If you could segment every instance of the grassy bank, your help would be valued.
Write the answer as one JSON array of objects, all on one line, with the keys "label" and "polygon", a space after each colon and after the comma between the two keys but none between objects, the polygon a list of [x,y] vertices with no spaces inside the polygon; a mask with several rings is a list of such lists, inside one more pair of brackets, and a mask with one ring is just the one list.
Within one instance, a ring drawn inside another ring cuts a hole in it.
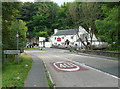
[{"label": "grassy bank", "polygon": [[17,64],[14,62],[3,63],[2,69],[3,67],[2,72],[2,87],[23,87],[24,86],[24,82],[30,69],[31,69],[32,61],[32,60],[31,56],[27,54],[22,54],[24,55],[19,56],[19,64]]},{"label": "grassy bank", "polygon": [[[41,50],[40,48],[24,48],[24,50]],[[42,49],[42,51],[43,50],[45,49]]]}]

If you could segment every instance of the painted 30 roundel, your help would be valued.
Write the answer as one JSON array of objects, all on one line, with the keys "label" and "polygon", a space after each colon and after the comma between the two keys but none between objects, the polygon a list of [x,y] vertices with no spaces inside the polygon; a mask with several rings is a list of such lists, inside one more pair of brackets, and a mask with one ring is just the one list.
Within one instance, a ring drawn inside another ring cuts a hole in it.
[{"label": "painted 30 roundel", "polygon": [[77,65],[71,62],[57,62],[53,63],[53,66],[59,70],[64,71],[76,71],[80,70],[80,67]]}]

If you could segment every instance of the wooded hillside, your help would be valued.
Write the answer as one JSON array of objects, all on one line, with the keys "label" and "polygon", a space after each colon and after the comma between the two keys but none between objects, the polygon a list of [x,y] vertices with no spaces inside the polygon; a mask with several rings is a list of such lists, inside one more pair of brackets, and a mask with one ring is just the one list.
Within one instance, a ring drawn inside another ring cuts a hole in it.
[{"label": "wooded hillside", "polygon": [[48,37],[52,35],[54,29],[58,29],[62,30],[67,29],[77,28],[80,26],[84,27],[89,33],[89,28],[91,28],[91,33],[96,34],[97,38],[101,39],[101,41],[109,42],[108,43],[112,46],[109,46],[108,50],[120,50],[120,38],[119,40],[120,31],[118,27],[120,26],[120,24],[119,17],[120,19],[119,12],[119,7],[120,9],[119,3],[115,2],[108,3],[102,2],[101,3],[97,2],[72,2],[64,3],[64,5],[60,6],[53,2],[36,2],[32,3],[26,2],[27,3],[17,2],[3,2],[2,5],[2,37],[3,49],[16,49],[16,34],[18,30],[18,32],[20,36],[19,38],[19,42],[20,48],[25,46],[26,42],[26,37],[30,39],[33,38],[37,38],[40,36]]}]

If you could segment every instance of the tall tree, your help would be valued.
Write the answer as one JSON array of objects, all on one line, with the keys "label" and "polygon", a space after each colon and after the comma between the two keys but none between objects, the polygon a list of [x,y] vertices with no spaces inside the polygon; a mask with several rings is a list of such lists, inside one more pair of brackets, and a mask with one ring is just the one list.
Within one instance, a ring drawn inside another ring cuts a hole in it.
[{"label": "tall tree", "polygon": [[[58,7],[56,3],[50,2],[34,2],[36,3],[32,3],[27,7],[29,8],[33,8],[33,11],[29,11],[29,9],[25,9],[25,12],[27,12],[31,12],[27,14],[29,17],[29,14],[31,13],[31,17],[32,18],[29,18],[25,16],[27,18],[28,18],[27,24],[28,28],[28,35],[27,37],[31,39],[31,38],[38,37],[36,36],[37,34],[35,33],[42,31],[46,31],[49,37],[52,33],[52,29],[54,29],[54,25],[51,24],[55,23],[56,18],[57,8]],[[21,13],[24,13],[22,10]],[[31,5],[32,4],[34,5]]]},{"label": "tall tree", "polygon": [[103,13],[105,14],[105,18],[97,20],[96,21],[96,25],[98,32],[98,36],[103,40],[101,41],[105,41],[109,43],[109,45],[110,43],[113,49],[118,49],[119,48],[120,50],[119,44],[120,40],[118,38],[120,34],[119,35],[120,32],[118,28],[120,24],[119,19],[120,18],[119,15],[119,9],[118,11],[119,6],[114,4],[111,8],[111,5],[109,8],[109,3],[105,4],[102,6]]},{"label": "tall tree", "polygon": [[12,48],[9,49],[16,49],[17,47],[16,38],[17,40],[16,36],[17,32],[19,35],[19,39],[18,37],[19,41],[19,49],[22,48],[24,48],[26,44],[26,33],[28,29],[27,30],[26,23],[21,20],[15,20],[17,21],[12,21],[10,29],[11,30],[10,35],[10,40],[11,44],[8,45]]},{"label": "tall tree", "polygon": [[82,3],[82,10],[84,17],[84,23],[85,23],[87,27],[87,31],[89,32],[91,40],[90,42],[91,46],[91,50],[92,48],[92,44],[93,34],[95,34],[96,27],[95,26],[95,19],[96,21],[99,17],[100,15],[100,11],[99,7],[100,9],[100,4],[96,2],[84,2],[86,3]]},{"label": "tall tree", "polygon": [[11,48],[10,43],[11,45],[10,41],[11,37],[10,39],[11,35],[11,29],[10,29],[12,21],[16,20],[16,19],[18,15],[19,10],[18,12],[20,5],[21,7],[21,3],[19,2],[3,2],[2,5],[2,37],[3,49],[7,49]]}]

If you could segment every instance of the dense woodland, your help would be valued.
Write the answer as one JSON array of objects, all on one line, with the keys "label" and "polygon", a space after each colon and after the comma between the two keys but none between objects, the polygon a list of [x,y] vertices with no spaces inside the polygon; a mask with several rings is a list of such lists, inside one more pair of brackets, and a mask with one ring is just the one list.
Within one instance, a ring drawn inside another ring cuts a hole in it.
[{"label": "dense woodland", "polygon": [[[98,39],[102,41],[107,42],[110,44],[108,50],[114,51],[119,50],[120,52],[120,37],[119,39],[120,33],[120,29],[117,27],[120,26],[120,23],[119,18],[120,20],[119,11],[119,7],[120,9],[119,3],[115,2],[108,3],[104,2],[99,3],[97,2],[72,2],[64,3],[64,5],[60,6],[53,2],[36,2],[32,3],[28,2],[24,3],[20,2],[3,2],[2,5],[2,40],[3,46],[2,44],[3,49],[16,49],[16,34],[18,30],[19,36],[19,48],[24,48],[26,44],[26,38],[30,38],[28,39],[34,38],[38,38],[39,36],[43,36],[47,38],[53,34],[53,30],[56,29],[64,30],[67,29],[77,28],[80,26],[84,27],[87,31],[96,35]],[[90,32],[89,29],[89,28],[91,28]]]}]

